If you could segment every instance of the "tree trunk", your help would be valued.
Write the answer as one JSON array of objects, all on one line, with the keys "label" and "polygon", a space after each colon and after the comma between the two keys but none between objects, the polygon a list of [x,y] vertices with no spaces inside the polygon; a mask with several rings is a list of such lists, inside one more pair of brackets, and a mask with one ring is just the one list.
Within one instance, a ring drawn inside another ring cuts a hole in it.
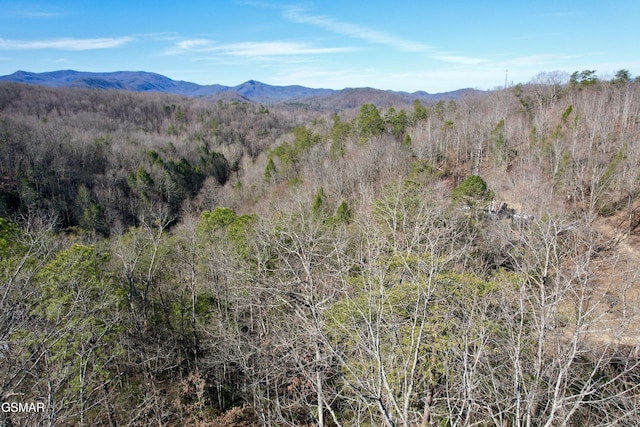
[{"label": "tree trunk", "polygon": [[433,400],[433,390],[431,386],[427,386],[423,415],[422,427],[428,427],[430,423],[430,419],[431,409],[430,407]]}]

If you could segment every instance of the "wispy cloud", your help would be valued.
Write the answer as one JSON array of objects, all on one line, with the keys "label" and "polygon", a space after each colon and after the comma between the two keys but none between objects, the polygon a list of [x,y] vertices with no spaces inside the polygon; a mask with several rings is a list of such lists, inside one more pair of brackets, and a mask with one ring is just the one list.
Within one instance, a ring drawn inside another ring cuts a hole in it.
[{"label": "wispy cloud", "polygon": [[337,47],[313,47],[303,43],[274,41],[275,42],[247,42],[235,43],[222,46],[220,50],[229,55],[254,57],[257,56],[285,56],[296,55],[341,53],[353,51],[351,48]]},{"label": "wispy cloud", "polygon": [[341,21],[325,15],[318,15],[310,14],[300,7],[290,6],[282,7],[285,18],[292,22],[311,25],[319,27],[335,33],[364,41],[368,43],[388,46],[405,53],[422,53],[426,55],[430,58],[438,61],[460,65],[475,65],[487,62],[486,59],[442,52],[436,47],[428,44],[407,39],[387,32],[369,28],[358,24]]},{"label": "wispy cloud", "polygon": [[118,38],[89,38],[85,39],[71,38],[66,38],[46,40],[16,40],[0,39],[0,49],[7,50],[31,50],[52,49],[74,51],[78,51],[115,48],[126,44],[134,40],[132,37],[122,37]]},{"label": "wispy cloud", "polygon": [[12,12],[12,15],[24,18],[35,19],[44,19],[61,17],[66,15],[65,13],[57,12],[36,11],[22,10]]},{"label": "wispy cloud", "polygon": [[43,6],[36,9],[34,8],[27,8],[11,9],[4,11],[9,14],[20,18],[33,19],[45,19],[56,18],[69,15],[69,12],[59,10],[54,6],[49,7]]},{"label": "wispy cloud", "polygon": [[327,54],[351,52],[355,49],[347,47],[315,47],[305,43],[286,41],[276,41],[256,42],[252,41],[220,44],[210,40],[204,39],[181,40],[171,49],[167,52],[168,54],[193,53],[216,53],[224,55],[241,57],[258,58],[286,56],[307,55]]},{"label": "wispy cloud", "polygon": [[177,53],[189,51],[208,51],[212,49],[214,45],[215,45],[213,41],[205,39],[190,39],[186,40],[181,40],[177,42],[174,48],[171,52],[173,53]]},{"label": "wispy cloud", "polygon": [[460,55],[450,54],[435,54],[430,56],[433,58],[440,61],[445,62],[461,65],[477,65],[489,62],[488,60],[481,58],[464,56]]},{"label": "wispy cloud", "polygon": [[371,43],[385,45],[402,51],[411,52],[423,52],[429,50],[431,47],[425,44],[399,37],[387,32],[373,29],[357,24],[340,21],[328,16],[307,14],[302,8],[289,6],[284,8],[284,14],[285,18],[293,22],[297,23],[313,25],[335,33],[362,40]]},{"label": "wispy cloud", "polygon": [[364,41],[371,44],[387,46],[401,52],[423,54],[427,57],[437,61],[453,64],[468,66],[487,63],[488,59],[462,55],[456,53],[444,52],[436,46],[408,39],[389,32],[371,28],[355,23],[342,21],[333,17],[321,14],[314,14],[299,6],[283,5],[254,0],[254,1],[247,0],[240,3],[267,9],[276,9],[281,11],[285,19],[294,23],[310,25],[321,28],[333,33]]}]

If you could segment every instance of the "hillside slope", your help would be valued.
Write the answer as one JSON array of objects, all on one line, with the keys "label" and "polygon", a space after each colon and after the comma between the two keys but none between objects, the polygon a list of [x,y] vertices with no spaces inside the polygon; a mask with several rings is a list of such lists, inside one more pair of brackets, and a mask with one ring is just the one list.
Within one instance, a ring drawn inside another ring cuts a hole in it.
[{"label": "hillside slope", "polygon": [[[536,84],[464,96],[454,101],[396,107],[377,100],[389,94],[369,89],[348,91],[350,104],[337,111],[289,103],[256,104],[231,91],[218,101],[153,92],[41,86],[0,82],[0,395],[0,402],[19,396],[24,401],[45,402],[46,412],[0,412],[1,425],[141,425],[241,427],[335,425],[583,426],[640,425],[640,317],[640,240],[640,84],[600,82],[559,87]],[[261,89],[255,81],[244,88],[246,96]]]}]

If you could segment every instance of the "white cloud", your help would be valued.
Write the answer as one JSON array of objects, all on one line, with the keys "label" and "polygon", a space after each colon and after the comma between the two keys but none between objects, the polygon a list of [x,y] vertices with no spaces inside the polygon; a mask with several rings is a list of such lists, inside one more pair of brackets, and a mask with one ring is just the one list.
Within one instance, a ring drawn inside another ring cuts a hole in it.
[{"label": "white cloud", "polygon": [[285,18],[293,22],[317,26],[338,34],[344,35],[371,43],[389,46],[402,51],[409,52],[423,52],[432,48],[425,44],[402,38],[386,32],[372,29],[356,24],[339,21],[324,15],[315,15],[305,14],[302,9],[295,7],[286,7],[284,13]]},{"label": "white cloud", "polygon": [[341,53],[353,51],[351,48],[335,47],[323,48],[313,47],[303,43],[291,42],[274,41],[272,42],[246,42],[234,43],[221,46],[218,50],[227,54],[237,56],[259,57],[264,56],[285,56],[296,55]]},{"label": "white cloud", "polygon": [[22,5],[18,8],[6,10],[4,12],[10,15],[27,19],[48,19],[61,17],[69,15],[69,12],[61,9],[53,5],[47,5],[41,4],[36,7]]},{"label": "white cloud", "polygon": [[14,40],[0,39],[0,49],[9,50],[26,50],[53,49],[73,51],[78,51],[100,49],[106,49],[118,47],[133,41],[132,37],[122,37],[118,38],[92,38],[86,39],[66,38],[47,40]]},{"label": "white cloud", "polygon": [[284,17],[293,22],[313,25],[335,33],[366,41],[367,43],[378,44],[388,46],[402,52],[413,53],[425,53],[429,58],[440,61],[460,65],[477,65],[487,63],[487,59],[448,53],[444,52],[440,53],[437,47],[423,43],[399,37],[393,34],[365,27],[357,24],[340,21],[328,16],[307,14],[302,8],[291,6],[284,8]]},{"label": "white cloud", "polygon": [[51,18],[55,18],[67,15],[65,13],[53,12],[38,11],[22,10],[12,12],[13,15],[25,18],[34,19]]},{"label": "white cloud", "polygon": [[285,56],[308,55],[342,53],[355,51],[354,49],[346,47],[315,47],[305,43],[282,41],[252,42],[254,41],[221,44],[205,39],[193,39],[179,41],[174,48],[167,52],[169,54],[175,54],[192,52],[199,53],[218,53],[224,55],[242,57],[257,58]]},{"label": "white cloud", "polygon": [[177,42],[177,47],[182,50],[192,50],[207,49],[212,46],[212,42],[208,40],[204,39],[194,39],[192,40],[185,40]]},{"label": "white cloud", "polygon": [[462,65],[477,65],[482,64],[488,62],[488,60],[480,58],[463,56],[459,55],[445,54],[437,54],[431,56],[432,58],[440,61]]}]

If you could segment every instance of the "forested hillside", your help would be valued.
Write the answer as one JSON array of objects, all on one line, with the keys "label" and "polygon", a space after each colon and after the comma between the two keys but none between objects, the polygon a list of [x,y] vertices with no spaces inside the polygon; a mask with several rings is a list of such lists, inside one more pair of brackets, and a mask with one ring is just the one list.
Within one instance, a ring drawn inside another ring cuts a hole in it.
[{"label": "forested hillside", "polygon": [[201,100],[168,95],[0,84],[0,402],[45,402],[46,411],[25,413],[0,412],[1,426],[432,426],[634,426],[640,424],[640,245],[640,84],[619,71],[613,81],[600,81],[588,69],[565,80],[557,73],[539,74],[531,83],[431,104],[416,102],[409,110],[365,104],[339,111],[315,107]]}]

